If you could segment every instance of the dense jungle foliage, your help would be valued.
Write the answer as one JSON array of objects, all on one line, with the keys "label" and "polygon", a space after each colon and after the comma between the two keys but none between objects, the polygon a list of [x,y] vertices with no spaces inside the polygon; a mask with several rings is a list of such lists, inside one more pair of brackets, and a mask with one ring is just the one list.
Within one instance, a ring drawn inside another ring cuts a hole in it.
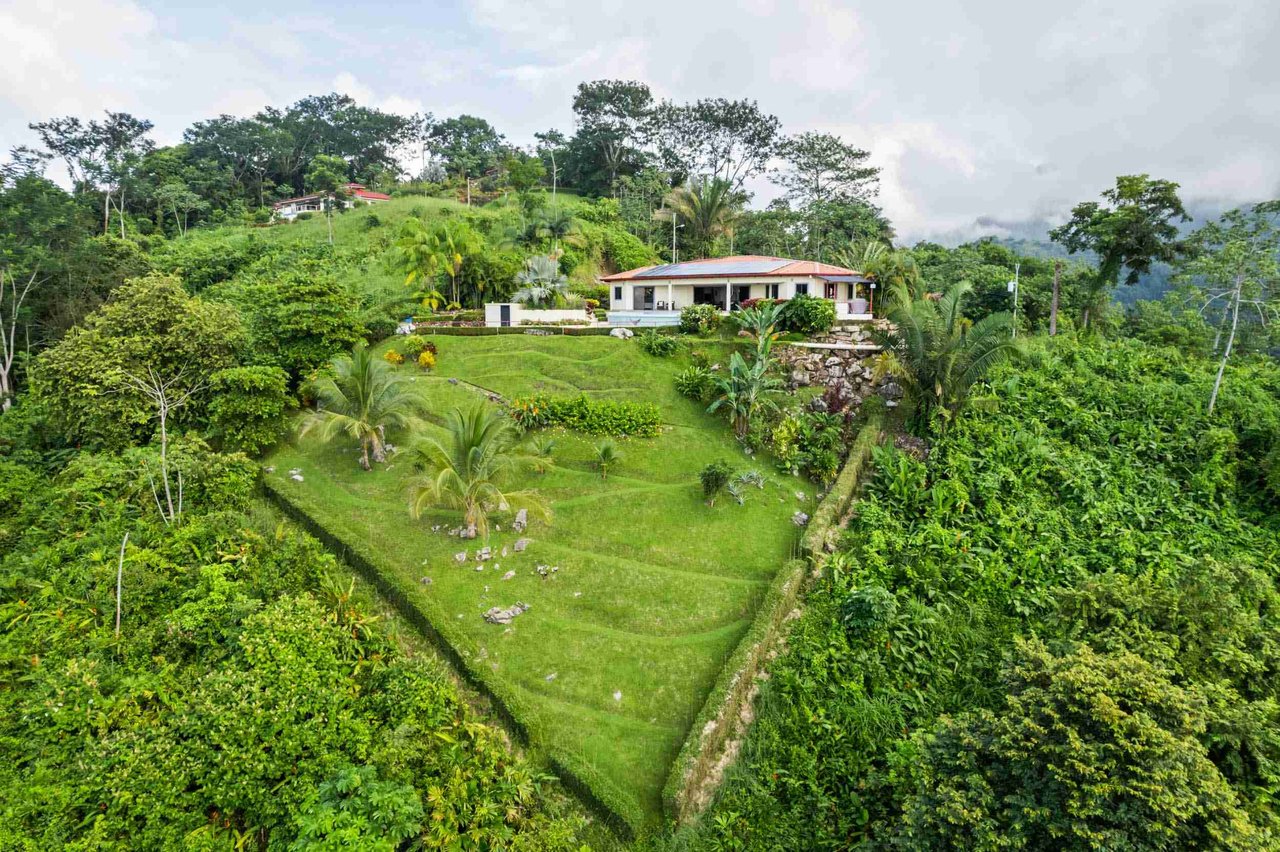
[{"label": "dense jungle foliage", "polygon": [[1262,359],[1230,368],[1217,411],[1204,414],[1213,371],[1207,362],[1135,341],[1058,340],[1038,343],[1024,364],[1003,367],[923,461],[891,446],[878,450],[878,470],[763,690],[743,759],[698,831],[681,836],[679,845],[693,849],[888,848],[1044,849],[1273,848],[1280,839],[1273,803],[1280,783],[1280,595],[1274,582],[1280,547],[1275,458],[1280,441],[1280,370]]}]

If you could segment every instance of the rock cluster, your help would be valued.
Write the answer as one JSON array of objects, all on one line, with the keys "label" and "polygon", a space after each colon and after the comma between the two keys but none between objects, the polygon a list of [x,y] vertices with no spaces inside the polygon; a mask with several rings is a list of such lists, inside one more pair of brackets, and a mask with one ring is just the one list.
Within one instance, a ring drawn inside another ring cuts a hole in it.
[{"label": "rock cluster", "polygon": [[489,623],[505,625],[511,623],[514,619],[528,610],[530,606],[522,602],[517,602],[509,607],[503,608],[495,606],[483,613],[483,618]]},{"label": "rock cluster", "polygon": [[621,339],[630,339],[635,335],[630,329],[619,327],[620,328],[615,328],[610,331],[610,336]]}]

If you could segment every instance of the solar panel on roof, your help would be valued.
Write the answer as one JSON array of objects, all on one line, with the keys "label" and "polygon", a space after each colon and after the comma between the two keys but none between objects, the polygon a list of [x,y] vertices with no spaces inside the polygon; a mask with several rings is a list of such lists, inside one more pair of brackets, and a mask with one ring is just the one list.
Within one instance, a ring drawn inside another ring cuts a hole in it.
[{"label": "solar panel on roof", "polygon": [[792,261],[772,259],[770,260],[735,261],[718,262],[714,261],[687,262],[662,265],[635,275],[634,278],[662,278],[692,276],[738,275],[763,274],[776,270]]},{"label": "solar panel on roof", "polygon": [[868,283],[870,279],[861,275],[851,274],[820,274],[819,277],[826,281],[836,283]]}]

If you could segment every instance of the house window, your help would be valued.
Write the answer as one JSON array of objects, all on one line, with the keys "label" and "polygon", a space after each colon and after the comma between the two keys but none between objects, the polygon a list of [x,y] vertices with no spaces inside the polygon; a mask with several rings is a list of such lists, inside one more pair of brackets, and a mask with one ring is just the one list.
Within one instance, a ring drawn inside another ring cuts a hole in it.
[{"label": "house window", "polygon": [[796,295],[807,295],[809,291],[809,286],[807,282],[798,282],[795,286],[795,291]]},{"label": "house window", "polygon": [[623,299],[622,286],[615,286],[613,289],[613,300],[620,303]]},{"label": "house window", "polygon": [[778,299],[779,295],[779,284],[771,284],[766,286],[767,298]]}]

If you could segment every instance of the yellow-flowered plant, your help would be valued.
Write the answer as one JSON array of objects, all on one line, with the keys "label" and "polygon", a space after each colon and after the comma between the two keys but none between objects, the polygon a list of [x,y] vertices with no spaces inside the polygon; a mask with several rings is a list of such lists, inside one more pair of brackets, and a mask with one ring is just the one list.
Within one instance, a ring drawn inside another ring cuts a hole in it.
[{"label": "yellow-flowered plant", "polygon": [[393,349],[387,351],[383,356],[386,361],[396,366],[403,364],[405,359],[403,355]]},{"label": "yellow-flowered plant", "polygon": [[436,366],[436,356],[429,350],[424,349],[418,356],[417,361],[419,367],[424,370],[430,370]]}]

